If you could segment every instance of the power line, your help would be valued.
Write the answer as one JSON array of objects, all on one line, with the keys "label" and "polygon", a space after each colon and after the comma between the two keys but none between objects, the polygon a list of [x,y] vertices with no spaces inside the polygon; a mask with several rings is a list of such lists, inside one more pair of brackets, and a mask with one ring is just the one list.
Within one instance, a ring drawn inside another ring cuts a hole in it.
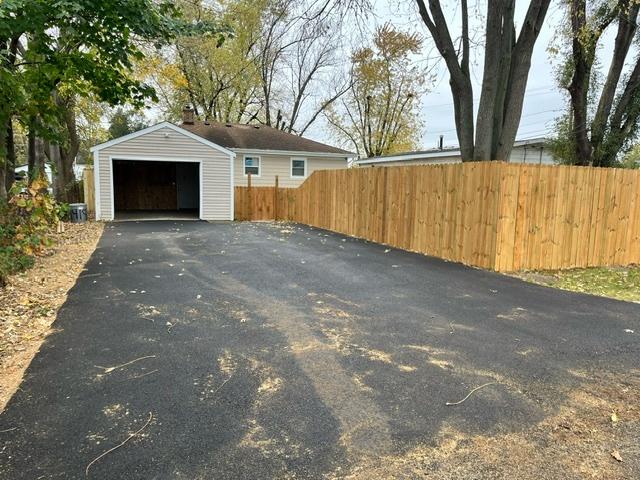
[{"label": "power line", "polygon": [[[539,87],[528,91],[525,94],[525,99],[533,97],[555,93],[561,93],[560,91],[554,88],[550,87]],[[435,108],[448,106],[450,107],[454,106],[452,101],[450,102],[432,105],[425,105],[426,108]],[[478,98],[474,98],[473,103],[475,104],[479,102],[479,96]]]}]

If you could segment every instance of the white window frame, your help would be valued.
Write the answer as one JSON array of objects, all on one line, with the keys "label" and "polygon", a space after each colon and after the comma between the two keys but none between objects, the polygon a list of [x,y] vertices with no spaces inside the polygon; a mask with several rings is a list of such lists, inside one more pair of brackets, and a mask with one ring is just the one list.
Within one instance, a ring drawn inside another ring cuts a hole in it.
[{"label": "white window frame", "polygon": [[[308,162],[307,158],[303,157],[291,157],[290,160],[290,178],[295,179],[306,178],[308,174]],[[301,176],[297,175],[293,175],[293,162],[295,161],[303,161],[304,163],[304,174]]]},{"label": "white window frame", "polygon": [[258,160],[258,174],[251,174],[252,178],[259,177],[261,176],[261,171],[262,171],[261,167],[262,165],[261,156],[259,155],[252,155],[248,154],[243,156],[242,167],[242,169],[244,177],[248,177],[248,174],[246,172],[246,166],[245,162],[247,158],[256,159]]}]

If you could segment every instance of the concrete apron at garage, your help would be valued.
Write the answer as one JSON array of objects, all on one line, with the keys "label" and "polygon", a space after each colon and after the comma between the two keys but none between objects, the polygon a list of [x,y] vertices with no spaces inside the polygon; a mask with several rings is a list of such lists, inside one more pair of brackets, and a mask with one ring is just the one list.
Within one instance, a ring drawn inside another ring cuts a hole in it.
[{"label": "concrete apron at garage", "polygon": [[[519,280],[303,226],[266,223],[128,222],[109,224],[93,256],[60,312],[52,333],[29,368],[24,382],[0,419],[3,458],[0,467],[1,479],[83,478],[89,464],[89,478],[262,479],[285,478],[385,478],[385,464],[399,478],[500,478],[500,468],[534,468],[506,454],[503,458],[447,456],[435,447],[453,431],[459,438],[505,436],[504,448],[527,443],[512,441],[566,404],[575,388],[598,388],[589,378],[628,380],[640,357],[637,337],[624,330],[640,331],[639,306],[530,285]],[[556,449],[537,478],[580,478],[564,471]],[[632,473],[638,462],[623,449],[625,462],[609,464],[610,472]],[[456,408],[445,404],[463,399],[473,388],[491,382]],[[141,428],[140,435],[101,457]],[[444,470],[455,467],[461,475],[445,477]]]},{"label": "concrete apron at garage", "polygon": [[198,214],[191,211],[157,210],[130,210],[132,211],[116,212],[116,216],[114,221],[118,222],[133,221],[199,221]]}]

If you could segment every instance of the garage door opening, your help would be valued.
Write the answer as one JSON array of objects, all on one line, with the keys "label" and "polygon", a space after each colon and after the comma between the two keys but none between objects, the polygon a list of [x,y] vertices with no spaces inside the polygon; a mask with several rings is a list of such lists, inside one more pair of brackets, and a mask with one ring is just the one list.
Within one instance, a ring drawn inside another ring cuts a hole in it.
[{"label": "garage door opening", "polygon": [[113,160],[113,179],[115,220],[176,219],[182,220],[189,219],[198,220],[200,215],[199,209],[200,199],[199,163],[193,162],[147,161]]}]

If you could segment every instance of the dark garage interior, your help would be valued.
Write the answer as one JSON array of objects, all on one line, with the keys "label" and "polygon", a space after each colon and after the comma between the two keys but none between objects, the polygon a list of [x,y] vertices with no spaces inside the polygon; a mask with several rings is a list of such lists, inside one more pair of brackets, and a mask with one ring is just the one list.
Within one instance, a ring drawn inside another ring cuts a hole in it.
[{"label": "dark garage interior", "polygon": [[123,160],[113,160],[113,169],[114,203],[116,219],[153,217],[199,218],[199,164],[194,162],[141,161]]}]

